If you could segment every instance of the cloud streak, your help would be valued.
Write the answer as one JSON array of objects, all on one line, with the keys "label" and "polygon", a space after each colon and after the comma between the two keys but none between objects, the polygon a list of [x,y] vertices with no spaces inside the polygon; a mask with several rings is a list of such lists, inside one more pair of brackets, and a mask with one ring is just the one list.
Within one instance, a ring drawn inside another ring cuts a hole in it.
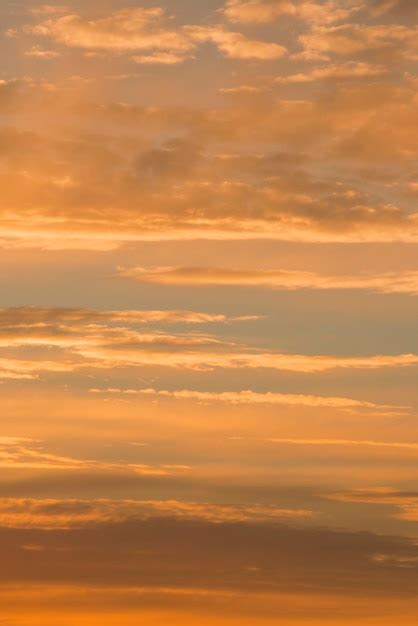
[{"label": "cloud streak", "polygon": [[133,396],[147,396],[187,401],[208,402],[217,402],[235,405],[248,404],[260,405],[289,406],[326,407],[340,409],[351,408],[392,410],[396,408],[404,409],[408,407],[397,407],[377,404],[370,402],[348,398],[310,395],[277,393],[273,392],[259,393],[248,390],[237,392],[204,392],[189,390],[172,391],[152,389],[120,389],[110,388],[108,389],[91,389],[90,393],[99,394]]},{"label": "cloud streak", "polygon": [[129,474],[149,476],[163,476],[185,472],[189,468],[185,466],[167,465],[153,466],[144,464],[126,463],[118,463],[68,457],[49,453],[44,450],[41,442],[24,438],[1,437],[0,442],[0,467],[4,470],[21,470],[34,471],[39,470],[53,472],[61,471],[66,472],[101,472]]},{"label": "cloud streak", "polygon": [[115,523],[156,518],[178,518],[182,520],[202,520],[214,523],[274,523],[275,521],[308,519],[314,516],[314,511],[302,509],[287,509],[272,505],[227,505],[193,502],[184,502],[173,500],[111,500],[99,499],[95,500],[17,499],[0,499],[0,527],[7,528],[59,529],[80,528],[91,525]]},{"label": "cloud streak", "polygon": [[[325,498],[341,502],[350,503],[360,503],[378,506],[388,506],[392,507],[397,511],[391,515],[403,521],[412,522],[418,522],[418,493],[414,491],[402,491],[387,487],[380,488],[364,488],[355,490],[324,495]],[[383,561],[391,559],[382,559]]]},{"label": "cloud streak", "polygon": [[340,275],[327,275],[301,270],[282,270],[278,269],[266,270],[249,270],[209,267],[157,267],[151,268],[135,267],[133,268],[119,268],[119,275],[139,282],[163,285],[196,286],[231,286],[260,287],[270,289],[293,290],[364,290],[373,292],[418,295],[418,271],[413,270],[378,274]]},{"label": "cloud streak", "polygon": [[[412,354],[351,356],[303,354],[276,352],[247,345],[220,335],[188,330],[191,325],[257,322],[258,316],[229,316],[189,311],[145,311],[125,310],[117,311],[26,307],[0,310],[0,348],[4,351],[0,361],[0,378],[7,379],[36,380],[43,374],[69,374],[89,370],[133,369],[143,367],[173,368],[200,371],[252,369],[267,369],[305,374],[319,374],[333,370],[359,370],[370,371],[388,368],[410,368],[418,365],[418,355]],[[167,332],[166,325],[186,325],[184,332]]]},{"label": "cloud streak", "polygon": [[418,443],[382,441],[366,440],[336,439],[302,439],[280,438],[273,438],[266,440],[272,443],[287,445],[314,446],[319,446],[356,447],[360,447],[396,449],[408,451],[418,451]]},{"label": "cloud streak", "polygon": [[[0,358],[0,378],[12,380],[36,380],[47,374],[66,375],[96,370],[97,375],[103,376],[106,370],[151,367],[192,370],[197,371],[267,369],[305,374],[319,374],[333,370],[358,370],[371,371],[389,368],[411,368],[418,365],[418,354],[378,355],[338,355],[300,354],[272,351],[248,345],[221,335],[190,330],[191,325],[257,322],[258,316],[230,316],[189,311],[139,311],[131,310],[109,311],[102,310],[23,307],[0,310],[0,347],[3,352]],[[174,324],[186,326],[182,331],[170,332],[166,327]]]}]

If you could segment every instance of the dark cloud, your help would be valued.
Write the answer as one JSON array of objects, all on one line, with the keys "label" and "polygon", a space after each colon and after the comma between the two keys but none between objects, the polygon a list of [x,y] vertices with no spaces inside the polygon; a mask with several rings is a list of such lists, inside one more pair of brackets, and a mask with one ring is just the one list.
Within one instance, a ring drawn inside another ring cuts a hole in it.
[{"label": "dark cloud", "polygon": [[[294,529],[280,525],[237,523],[212,523],[157,518],[149,520],[96,526],[70,531],[0,530],[0,542],[4,563],[8,565],[0,574],[0,578],[9,583],[42,584],[51,583],[118,586],[177,587],[271,593],[288,592],[335,593],[343,589],[346,594],[388,594],[392,596],[414,596],[418,580],[418,566],[403,568],[401,562],[418,560],[418,550],[413,541],[364,533],[339,532],[323,529]],[[25,545],[40,545],[43,551],[33,551],[30,556],[21,548]]]}]

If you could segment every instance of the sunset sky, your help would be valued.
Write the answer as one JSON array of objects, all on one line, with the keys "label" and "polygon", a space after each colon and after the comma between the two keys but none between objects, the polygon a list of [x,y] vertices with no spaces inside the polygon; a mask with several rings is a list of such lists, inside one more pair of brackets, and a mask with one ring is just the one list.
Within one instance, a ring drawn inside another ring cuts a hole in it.
[{"label": "sunset sky", "polygon": [[34,0],[3,0],[0,5],[0,213],[0,626],[416,626],[418,616],[418,3],[413,0],[76,0],[40,4]]}]

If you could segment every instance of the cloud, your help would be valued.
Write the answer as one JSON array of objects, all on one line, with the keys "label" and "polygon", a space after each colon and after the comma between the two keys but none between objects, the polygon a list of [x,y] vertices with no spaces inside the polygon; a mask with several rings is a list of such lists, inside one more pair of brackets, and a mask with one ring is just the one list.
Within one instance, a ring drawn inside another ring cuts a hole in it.
[{"label": "cloud", "polygon": [[4,499],[0,500],[0,527],[5,528],[61,529],[80,528],[95,524],[102,524],[159,518],[166,518],[186,520],[202,520],[215,523],[235,523],[240,522],[263,523],[274,523],[275,521],[307,519],[314,517],[314,511],[302,509],[288,509],[273,505],[241,504],[236,505],[178,501],[174,500],[114,500],[98,499],[94,500],[56,499]]},{"label": "cloud", "polygon": [[[379,597],[380,605],[382,592],[393,600],[401,595],[403,599],[414,598],[418,574],[416,570],[405,572],[394,563],[383,563],[375,557],[382,554],[391,554],[400,559],[417,557],[417,546],[412,539],[367,533],[358,533],[302,526],[294,528],[275,519],[270,522],[211,521],[176,516],[104,523],[82,528],[44,530],[33,528],[0,528],[0,543],[5,567],[1,570],[2,594],[9,584],[18,588],[51,584],[69,586],[82,583],[84,603],[94,594],[90,604],[96,611],[99,604],[104,610],[112,601],[112,588],[117,586],[121,595],[116,608],[144,606],[146,594],[154,594],[153,601],[161,612],[162,589],[173,596],[184,596],[180,606],[190,608],[190,601],[199,611],[210,606],[204,602],[204,593],[219,598],[224,593],[240,594],[233,605],[221,603],[221,615],[265,617],[276,620],[293,616],[300,620],[300,606],[311,616],[313,608],[319,620],[330,612],[338,599],[339,614],[351,619],[364,608],[364,596]],[[352,602],[341,603],[343,587],[345,600],[363,600],[352,614]],[[100,585],[107,588],[102,602],[97,603],[97,589]],[[38,546],[29,557],[23,546]],[[312,606],[313,598],[319,594],[316,603]]]},{"label": "cloud", "polygon": [[270,22],[284,15],[295,15],[297,9],[293,2],[285,0],[276,0],[268,2],[264,0],[228,0],[223,11],[226,17],[232,22],[245,23],[265,23]]},{"label": "cloud", "polygon": [[60,323],[103,324],[123,323],[141,325],[156,323],[176,324],[180,323],[189,324],[223,323],[234,321],[244,321],[257,318],[244,316],[229,316],[222,314],[215,314],[204,312],[184,310],[129,310],[125,309],[119,310],[99,310],[83,308],[53,308],[31,307],[0,308],[0,326],[36,327],[41,328],[53,324]]},{"label": "cloud", "polygon": [[381,405],[370,402],[348,398],[316,396],[312,395],[273,393],[275,392],[259,393],[248,390],[237,392],[204,392],[188,390],[171,391],[152,389],[90,389],[91,393],[112,395],[117,394],[128,396],[152,396],[177,400],[205,402],[218,402],[230,404],[259,404],[283,406],[299,406],[345,408],[381,409],[408,408]]},{"label": "cloud", "polygon": [[[417,113],[416,90],[411,79],[394,89],[378,77],[378,84],[348,78],[321,80],[318,90],[297,99],[276,96],[274,76],[266,84],[260,80],[259,85],[274,88],[261,93],[236,92],[221,106],[141,106],[136,103],[83,101],[75,80],[59,86],[26,80],[0,82],[0,111],[16,120],[0,132],[3,155],[0,183],[4,202],[1,214],[0,246],[14,250],[28,248],[56,250],[85,249],[93,251],[109,250],[139,241],[192,240],[240,240],[263,239],[297,242],[418,242],[418,220],[412,196],[406,196],[397,168],[403,163],[403,178],[414,180],[413,165],[418,147],[418,136],[413,130]],[[66,122],[66,133],[41,132],[47,121],[48,113]],[[369,183],[364,172],[370,170],[386,184]],[[304,79],[316,75],[311,67],[300,72]],[[93,135],[84,131],[93,120],[98,132]],[[351,65],[331,64],[351,72],[355,66]],[[392,140],[386,141],[381,129],[386,128]],[[110,138],[109,127],[121,129]],[[28,120],[35,120],[34,128],[28,130]],[[381,67],[387,64],[380,62],[367,65]],[[319,159],[321,167],[313,165]]]},{"label": "cloud", "polygon": [[[168,341],[157,337],[153,344],[166,346],[166,350],[147,348],[138,345],[138,349],[124,350],[121,344],[118,349],[117,342],[112,349],[111,344],[92,346],[83,345],[75,350],[86,359],[85,363],[73,364],[74,369],[85,367],[97,368],[152,366],[182,368],[199,371],[207,371],[224,368],[229,369],[253,369],[262,368],[299,373],[319,373],[334,369],[359,369],[369,370],[385,368],[407,367],[416,365],[418,361],[417,355],[409,355],[357,357],[345,357],[314,355],[304,355],[268,352],[242,352],[240,346],[230,347],[219,342],[219,349],[216,353],[209,346],[205,349],[205,344],[201,342],[201,351],[193,350],[193,343]],[[195,342],[195,346],[199,346],[199,342]]]},{"label": "cloud", "polygon": [[75,458],[48,453],[43,448],[42,443],[34,440],[18,438],[2,437],[0,441],[0,467],[4,470],[25,470],[34,471],[39,470],[53,472],[59,471],[66,472],[100,472],[143,475],[148,476],[164,476],[183,472],[187,470],[188,466],[172,465],[155,465],[137,464],[128,462],[124,463],[109,462]]},{"label": "cloud", "polygon": [[314,55],[330,55],[347,56],[368,53],[378,53],[400,59],[417,59],[418,49],[416,42],[417,29],[398,24],[366,25],[354,23],[349,23],[336,26],[318,26],[308,33],[300,35],[300,41],[306,53]]},{"label": "cloud", "polygon": [[56,18],[52,18],[33,27],[28,27],[29,31],[36,35],[49,37],[66,46],[91,50],[104,50],[116,52],[141,51],[151,51],[151,54],[133,57],[135,61],[141,63],[156,63],[174,65],[185,60],[199,43],[212,42],[226,56],[237,59],[250,59],[267,60],[279,58],[286,53],[286,49],[279,44],[249,39],[241,33],[229,31],[222,26],[205,27],[192,25],[175,28],[171,27],[170,20],[161,7],[152,8],[129,8],[118,11],[108,16],[94,20],[84,20],[78,15],[71,14]]},{"label": "cloud", "polygon": [[311,24],[320,23],[330,23],[340,21],[349,18],[352,13],[359,9],[355,6],[350,6],[350,3],[339,0],[329,0],[322,2],[309,1],[309,2],[285,0],[227,0],[223,12],[226,18],[233,22],[248,24],[267,23],[289,16],[301,19]]},{"label": "cloud", "polygon": [[280,438],[271,438],[267,440],[268,442],[286,445],[309,446],[321,446],[354,447],[379,448],[396,449],[414,451],[418,451],[418,442],[414,443],[408,442],[399,442],[367,440],[334,439],[302,439]]},{"label": "cloud", "polygon": [[64,5],[56,5],[44,4],[39,6],[31,8],[31,13],[35,15],[55,15],[69,13],[70,10],[68,6]]},{"label": "cloud", "polygon": [[[379,506],[392,506],[396,511],[392,516],[405,521],[412,522],[418,521],[418,493],[414,491],[404,490],[405,491],[398,490],[388,487],[383,487],[379,488],[365,488],[328,494],[325,494],[324,497],[335,501],[351,503],[362,503]],[[381,559],[384,561],[388,559]]]},{"label": "cloud", "polygon": [[25,56],[47,60],[58,58],[61,54],[57,51],[53,50],[46,50],[38,46],[34,46],[25,52]]},{"label": "cloud", "polygon": [[252,369],[261,368],[302,373],[319,373],[334,369],[371,369],[412,367],[418,363],[418,356],[414,354],[350,356],[296,354],[270,351],[228,340],[224,337],[192,331],[171,333],[158,329],[142,328],[143,324],[180,324],[223,323],[227,321],[250,321],[256,319],[252,316],[232,317],[187,311],[98,311],[87,309],[49,309],[32,307],[0,310],[0,346],[8,353],[0,359],[0,377],[9,378],[36,379],[43,373],[69,373],[92,369],[133,368],[150,366],[180,368],[202,371],[221,368],[232,369]]},{"label": "cloud", "polygon": [[385,74],[388,70],[383,66],[373,65],[366,63],[349,61],[348,63],[329,65],[315,68],[305,73],[292,74],[287,76],[279,76],[274,80],[278,83],[284,84],[289,83],[303,83],[321,80],[343,80],[353,78],[368,78]]},{"label": "cloud", "polygon": [[148,55],[136,56],[132,57],[135,62],[139,64],[150,65],[174,65],[182,63],[186,61],[189,57],[171,52],[160,52]]},{"label": "cloud", "polygon": [[143,283],[166,285],[195,286],[234,286],[259,287],[271,289],[294,290],[365,290],[380,293],[407,294],[418,295],[418,271],[413,270],[409,271],[390,272],[378,274],[338,275],[325,275],[307,271],[289,270],[246,270],[222,268],[202,267],[157,267],[151,268],[135,267],[133,268],[119,268],[119,275]]},{"label": "cloud", "polygon": [[388,15],[392,17],[394,16],[398,18],[409,17],[416,17],[418,10],[416,3],[412,0],[372,0],[367,4],[367,8],[372,17],[377,18]]},{"label": "cloud", "polygon": [[226,87],[219,89],[220,93],[229,94],[255,94],[262,93],[265,89],[251,85],[240,85],[235,87]]},{"label": "cloud", "polygon": [[[418,364],[412,325],[418,285],[415,249],[418,239],[416,196],[418,140],[416,5],[408,0],[219,0],[215,2],[68,2],[69,6],[14,0],[7,18],[6,56],[14,59],[0,80],[0,240],[5,304],[36,303],[41,306],[0,309],[0,389],[3,430],[34,438],[0,437],[0,555],[0,623],[87,626],[236,625],[415,624],[417,615],[418,547],[414,538],[382,535],[412,532],[406,521],[417,522],[417,493],[405,491],[418,463],[418,438],[413,426],[416,397],[413,382]],[[399,485],[390,492],[352,494],[369,483]],[[326,501],[323,492],[335,492],[353,500]],[[343,528],[370,528],[373,532],[336,531]]]},{"label": "cloud", "polygon": [[335,369],[377,370],[384,368],[399,368],[412,367],[418,365],[418,356],[413,354],[349,356],[296,354],[272,351],[231,341],[227,337],[193,331],[170,333],[158,328],[142,328],[149,325],[184,324],[207,324],[258,320],[257,316],[232,316],[186,311],[122,311],[100,311],[88,309],[55,309],[26,307],[10,309],[0,309],[0,346],[8,353],[0,359],[0,379],[36,379],[46,373],[60,374],[118,368],[159,367],[206,371],[217,369],[253,369],[262,368],[299,373],[320,373]]},{"label": "cloud", "polygon": [[280,44],[249,39],[240,33],[234,32],[227,30],[221,26],[215,27],[210,27],[192,26],[187,29],[194,41],[201,42],[211,42],[215,44],[222,53],[231,58],[238,59],[273,60],[283,57],[287,52],[286,48]]},{"label": "cloud", "polygon": [[190,51],[194,46],[190,39],[180,30],[170,29],[169,20],[165,14],[164,10],[158,7],[146,8],[125,8],[108,16],[94,20],[84,20],[78,15],[71,14],[56,18],[50,19],[32,28],[34,34],[49,37],[66,46],[94,50],[128,51],[143,50],[165,50],[181,52]]},{"label": "cloud", "polygon": [[67,362],[48,360],[48,358],[39,360],[28,360],[20,357],[12,358],[0,358],[0,380],[37,380],[41,374],[45,372],[52,373],[66,373],[74,371],[74,364]]}]

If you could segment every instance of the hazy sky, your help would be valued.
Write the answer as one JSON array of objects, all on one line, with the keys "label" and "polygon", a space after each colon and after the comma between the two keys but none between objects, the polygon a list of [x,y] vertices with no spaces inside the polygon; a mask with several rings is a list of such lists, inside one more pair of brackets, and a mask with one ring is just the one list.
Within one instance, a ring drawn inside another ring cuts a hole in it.
[{"label": "hazy sky", "polygon": [[41,4],[33,0],[3,0],[0,6],[0,212],[0,552],[0,624],[6,626],[314,626],[415,626],[418,618],[418,252],[418,3],[414,0],[84,0]]}]

